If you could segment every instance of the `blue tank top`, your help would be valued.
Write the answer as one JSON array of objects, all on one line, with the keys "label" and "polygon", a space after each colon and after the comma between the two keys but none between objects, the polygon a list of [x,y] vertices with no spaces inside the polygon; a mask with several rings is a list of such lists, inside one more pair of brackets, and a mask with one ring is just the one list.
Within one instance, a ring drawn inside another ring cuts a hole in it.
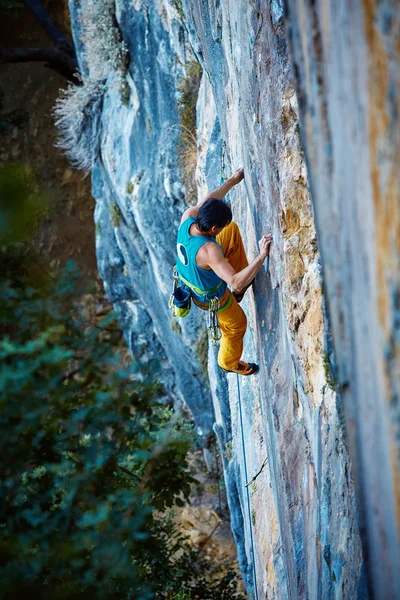
[{"label": "blue tank top", "polygon": [[205,243],[212,242],[218,245],[221,250],[221,246],[212,238],[205,236],[192,236],[189,231],[191,226],[195,221],[195,218],[189,217],[183,222],[178,231],[177,242],[177,258],[176,267],[181,280],[185,284],[191,289],[194,295],[198,300],[203,302],[208,300],[213,297],[221,298],[227,289],[227,284],[212,270],[203,269],[196,264],[196,256],[199,250]]}]

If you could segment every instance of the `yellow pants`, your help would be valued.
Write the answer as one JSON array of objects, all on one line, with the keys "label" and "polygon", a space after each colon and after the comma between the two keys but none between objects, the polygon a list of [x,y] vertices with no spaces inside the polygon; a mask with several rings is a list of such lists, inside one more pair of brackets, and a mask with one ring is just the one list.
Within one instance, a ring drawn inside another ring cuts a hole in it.
[{"label": "yellow pants", "polygon": [[[223,309],[219,311],[219,322],[222,335],[218,357],[218,363],[222,368],[230,370],[237,367],[243,351],[243,340],[247,324],[247,320],[243,311],[232,294],[228,290],[221,300],[222,307],[226,302],[227,295],[231,296],[231,302],[227,309]],[[248,265],[248,263],[239,229],[236,223],[232,222],[217,235],[216,240],[221,246],[224,252],[225,258],[238,273]],[[202,309],[207,307],[196,302]]]}]

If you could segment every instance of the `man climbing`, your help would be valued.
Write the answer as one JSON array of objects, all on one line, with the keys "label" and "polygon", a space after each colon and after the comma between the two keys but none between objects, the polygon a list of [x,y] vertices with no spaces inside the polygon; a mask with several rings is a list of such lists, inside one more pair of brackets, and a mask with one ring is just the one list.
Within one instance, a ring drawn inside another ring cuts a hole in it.
[{"label": "man climbing", "polygon": [[[177,239],[177,249],[178,259],[176,265],[179,277],[182,283],[190,288],[194,303],[204,310],[209,310],[209,300],[216,296],[219,300],[218,316],[222,335],[218,359],[219,366],[226,372],[233,372],[242,375],[249,375],[257,372],[259,368],[256,364],[242,361],[243,340],[247,324],[246,317],[239,304],[244,294],[253,282],[255,276],[269,253],[272,236],[267,234],[259,241],[260,253],[249,265],[237,224],[233,222],[231,208],[222,201],[227,193],[244,178],[244,169],[240,168],[230,178],[200,201],[197,206],[187,209],[182,216]],[[231,286],[232,292],[228,289],[227,284]]]}]

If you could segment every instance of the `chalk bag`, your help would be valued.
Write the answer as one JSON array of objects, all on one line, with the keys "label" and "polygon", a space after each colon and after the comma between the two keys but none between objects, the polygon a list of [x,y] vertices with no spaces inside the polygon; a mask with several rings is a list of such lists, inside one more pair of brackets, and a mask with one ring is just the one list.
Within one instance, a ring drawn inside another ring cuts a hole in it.
[{"label": "chalk bag", "polygon": [[169,302],[169,308],[171,308],[173,316],[178,317],[184,317],[188,315],[190,311],[191,305],[191,293],[189,289],[185,286],[180,286],[176,268],[174,267],[173,275],[174,279],[173,290]]}]

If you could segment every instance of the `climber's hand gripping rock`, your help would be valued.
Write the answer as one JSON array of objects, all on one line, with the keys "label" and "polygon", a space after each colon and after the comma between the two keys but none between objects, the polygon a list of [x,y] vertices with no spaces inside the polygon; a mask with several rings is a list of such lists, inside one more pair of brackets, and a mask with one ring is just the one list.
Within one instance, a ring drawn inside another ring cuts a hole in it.
[{"label": "climber's hand gripping rock", "polygon": [[245,168],[241,167],[234,172],[230,179],[230,180],[234,186],[241,182],[244,178],[244,169]]},{"label": "climber's hand gripping rock", "polygon": [[270,248],[270,246],[272,242],[272,234],[268,234],[266,235],[265,235],[259,240],[260,256],[261,259],[264,260],[269,256]]}]

